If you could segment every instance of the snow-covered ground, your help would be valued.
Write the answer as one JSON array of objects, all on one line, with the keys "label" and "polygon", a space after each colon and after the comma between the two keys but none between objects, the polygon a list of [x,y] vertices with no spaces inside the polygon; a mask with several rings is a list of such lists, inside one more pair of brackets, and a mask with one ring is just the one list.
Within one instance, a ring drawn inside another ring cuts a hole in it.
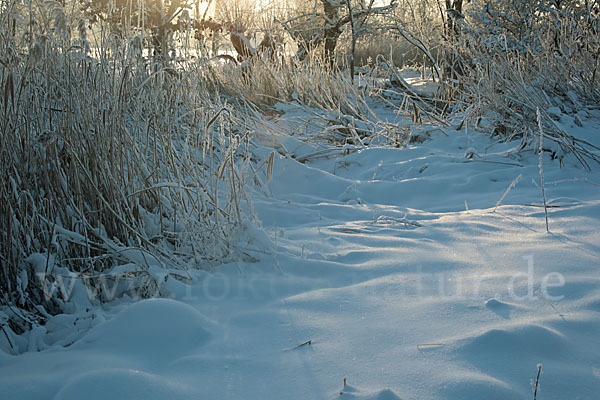
[{"label": "snow-covered ground", "polygon": [[[405,148],[338,149],[308,137],[319,132],[306,132],[308,113],[289,105],[278,105],[282,115],[265,119],[257,133],[257,153],[278,152],[270,185],[253,193],[253,209],[268,236],[248,224],[248,253],[259,262],[240,262],[218,267],[211,271],[192,271],[193,283],[187,286],[170,278],[162,289],[167,298],[115,303],[103,311],[92,309],[81,315],[56,317],[30,337],[32,351],[17,356],[0,351],[0,392],[4,399],[379,399],[533,399],[531,382],[543,364],[538,399],[593,399],[600,393],[600,182],[597,165],[588,173],[567,155],[563,169],[548,154],[543,155],[550,233],[546,232],[537,153],[519,150],[516,142],[500,143],[469,128],[412,127],[413,133],[428,140]],[[570,132],[599,146],[600,112],[584,109],[577,116],[585,127],[579,128],[568,115],[559,121]],[[60,334],[80,330],[73,344]],[[521,175],[517,183],[498,204],[513,181]]]}]

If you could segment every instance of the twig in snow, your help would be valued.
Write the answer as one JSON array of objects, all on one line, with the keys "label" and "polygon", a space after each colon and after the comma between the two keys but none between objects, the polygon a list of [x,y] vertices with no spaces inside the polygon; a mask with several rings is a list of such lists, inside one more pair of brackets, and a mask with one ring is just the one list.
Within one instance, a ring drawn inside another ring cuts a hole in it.
[{"label": "twig in snow", "polygon": [[307,341],[303,343],[302,343],[296,347],[299,348],[305,346],[307,346],[308,344],[308,346],[312,345],[312,339],[311,339]]},{"label": "twig in snow", "polygon": [[536,294],[542,299],[551,307],[552,307],[555,312],[564,320],[565,318],[563,314],[558,310],[556,306],[549,301],[541,292],[536,290]]},{"label": "twig in snow", "polygon": [[509,186],[498,201],[493,211],[494,213],[496,210],[500,205],[504,199],[508,194],[516,185],[522,176],[522,174],[519,174],[511,183]]},{"label": "twig in snow", "polygon": [[505,162],[497,161],[483,160],[473,159],[469,159],[462,162],[465,163],[478,162],[483,163],[496,164],[503,165],[514,166],[522,168],[525,167],[522,165],[517,163]]},{"label": "twig in snow", "polygon": [[[344,378],[343,381],[343,388],[344,390],[346,388],[347,384],[347,378]],[[341,397],[344,393],[343,389],[342,391],[341,390],[339,394]]]},{"label": "twig in snow", "polygon": [[443,347],[446,345],[442,343],[426,343],[424,344],[419,344],[417,345],[417,349],[420,351],[422,351],[422,349],[427,349],[434,348]]},{"label": "twig in snow", "polygon": [[535,384],[534,395],[534,400],[536,400],[539,386],[539,382],[542,369],[542,364],[538,364],[538,370]]},{"label": "twig in snow", "polygon": [[541,116],[539,108],[537,108],[537,118],[538,126],[540,134],[539,151],[539,169],[541,181],[541,188],[544,207],[545,215],[546,231],[549,232],[548,216],[547,205],[545,194],[544,184],[543,163],[543,133]]},{"label": "twig in snow", "polygon": [[309,339],[309,340],[298,345],[294,347],[289,348],[285,351],[291,351],[299,349],[303,347],[310,346],[312,345],[312,339]]}]

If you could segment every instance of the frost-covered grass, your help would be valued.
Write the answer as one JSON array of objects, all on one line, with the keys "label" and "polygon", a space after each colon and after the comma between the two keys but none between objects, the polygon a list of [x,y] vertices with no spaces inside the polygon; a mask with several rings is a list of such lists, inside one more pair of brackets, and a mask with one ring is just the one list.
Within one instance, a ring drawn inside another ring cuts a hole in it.
[{"label": "frost-covered grass", "polygon": [[271,106],[279,101],[286,101],[326,110],[336,110],[349,114],[361,115],[360,105],[378,88],[371,74],[365,73],[365,79],[360,87],[353,84],[347,71],[338,66],[332,69],[321,59],[317,57],[306,62],[298,62],[290,58],[272,60],[267,57],[262,58],[258,57],[251,62],[246,62],[241,65],[220,65],[208,64],[205,73],[208,81],[212,82],[214,90],[236,98],[241,98],[255,105],[262,106]]},{"label": "frost-covered grass", "polygon": [[249,131],[241,108],[236,108],[214,92],[202,72],[192,66],[139,57],[129,47],[115,43],[111,47],[99,48],[99,57],[90,57],[82,49],[51,35],[42,35],[29,47],[4,34],[0,43],[2,57],[1,74],[3,93],[0,121],[0,239],[1,243],[0,300],[10,319],[3,327],[19,333],[44,323],[47,316],[61,311],[65,306],[57,292],[47,293],[61,275],[84,279],[89,289],[99,285],[99,279],[112,276],[111,267],[132,263],[129,279],[134,280],[153,266],[178,270],[185,277],[185,270],[241,256],[234,243],[248,212],[245,204],[245,181],[251,174],[248,155]]},{"label": "frost-covered grass", "polygon": [[[540,110],[547,145],[544,150],[552,153],[554,158],[561,159],[567,152],[575,156],[587,169],[597,165],[600,160],[596,153],[597,147],[575,136],[571,136],[557,123],[563,113],[573,115],[587,106],[596,106],[600,100],[600,42],[598,33],[600,18],[596,5],[579,2],[556,3],[552,6],[543,2],[499,1],[474,2],[461,25],[461,32],[447,47],[451,80],[446,82],[447,93],[457,101],[457,111],[462,109],[466,121],[483,129],[502,140],[520,140],[523,148],[536,149],[539,136],[536,110]],[[578,118],[575,123],[582,126]]]}]

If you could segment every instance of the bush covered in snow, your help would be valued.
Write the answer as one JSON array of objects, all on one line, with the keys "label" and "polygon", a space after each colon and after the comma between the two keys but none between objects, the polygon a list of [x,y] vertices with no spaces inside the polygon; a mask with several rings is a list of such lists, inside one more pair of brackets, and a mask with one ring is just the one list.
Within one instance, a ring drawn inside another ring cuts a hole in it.
[{"label": "bush covered in snow", "polygon": [[508,1],[480,0],[471,2],[465,14],[454,17],[460,28],[448,43],[445,61],[449,71],[447,85],[449,97],[462,102],[466,120],[476,125],[483,119],[487,119],[489,132],[506,140],[520,139],[523,147],[536,148],[537,124],[536,109],[541,110],[544,130],[555,147],[552,151],[556,158],[562,158],[565,153],[571,153],[587,168],[591,160],[598,161],[588,144],[566,134],[555,122],[563,113],[573,115],[588,105],[597,105],[600,100],[600,63],[600,9],[597,3],[578,1]]}]

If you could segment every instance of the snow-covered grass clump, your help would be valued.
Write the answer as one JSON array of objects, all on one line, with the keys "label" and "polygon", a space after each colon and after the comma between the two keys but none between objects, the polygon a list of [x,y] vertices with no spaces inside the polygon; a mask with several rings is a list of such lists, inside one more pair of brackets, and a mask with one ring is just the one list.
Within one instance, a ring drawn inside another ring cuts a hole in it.
[{"label": "snow-covered grass clump", "polygon": [[[126,294],[132,297],[160,296],[163,282],[152,271],[156,268],[174,272],[169,278],[183,281],[190,280],[187,270],[245,256],[236,244],[250,214],[245,201],[246,181],[259,172],[251,170],[248,147],[251,131],[242,111],[214,92],[200,69],[192,65],[182,66],[167,60],[142,58],[133,51],[133,44],[108,43],[93,57],[57,37],[42,35],[28,47],[17,41],[18,37],[2,36],[0,43],[2,58],[2,112],[0,116],[0,216],[0,280],[3,338],[42,326],[51,315],[85,307],[73,304],[72,293],[87,291],[93,305]],[[24,349],[13,343],[17,352]]]}]

